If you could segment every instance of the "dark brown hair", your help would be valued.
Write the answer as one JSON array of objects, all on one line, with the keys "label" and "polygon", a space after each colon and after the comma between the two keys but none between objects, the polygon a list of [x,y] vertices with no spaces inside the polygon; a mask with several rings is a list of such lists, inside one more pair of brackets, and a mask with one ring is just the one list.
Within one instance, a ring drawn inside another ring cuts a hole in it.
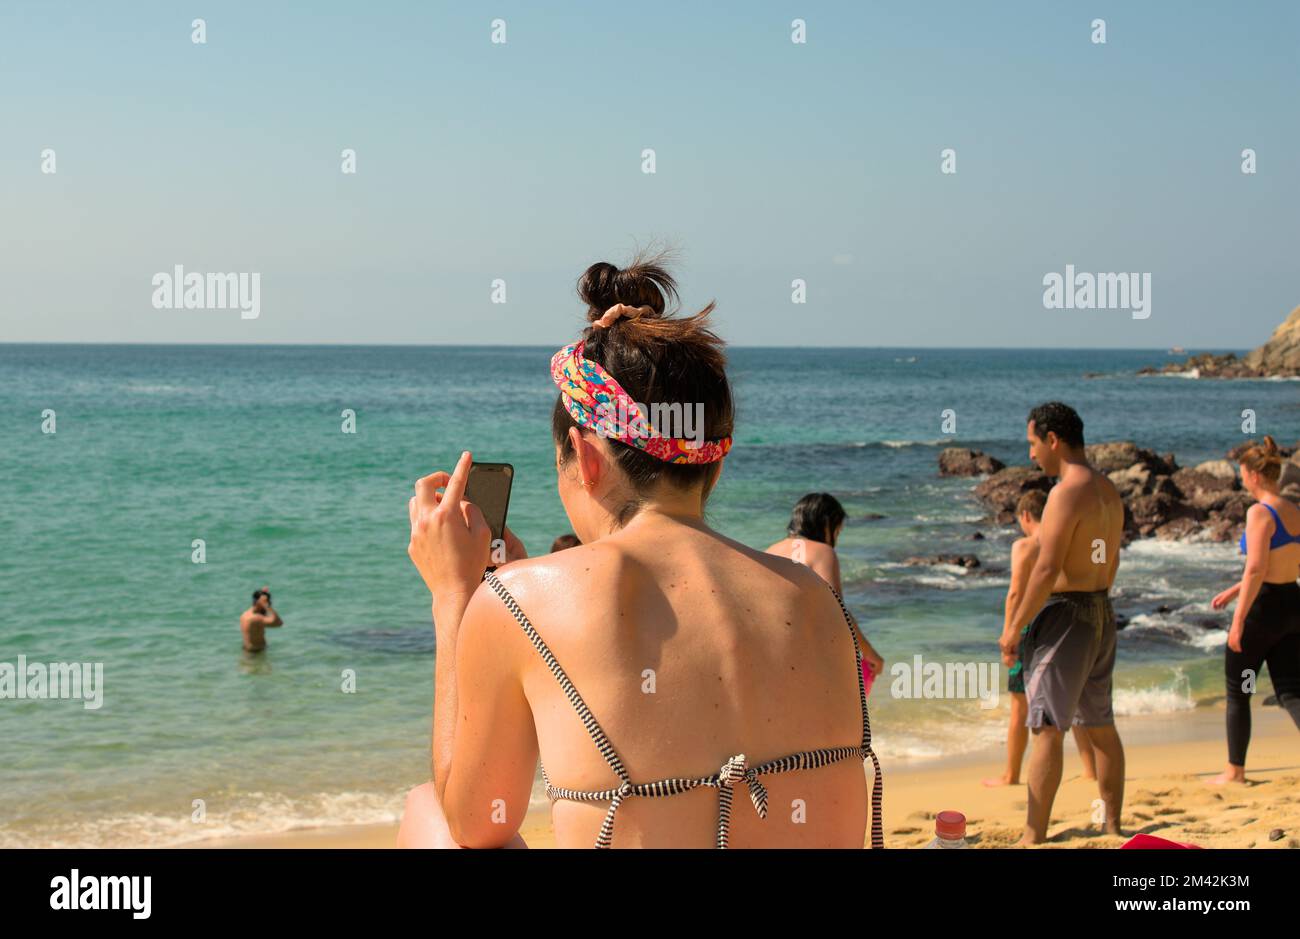
[{"label": "dark brown hair", "polygon": [[846,514],[840,502],[830,493],[809,493],[800,499],[794,507],[787,532],[791,536],[828,544],[834,548],[836,531],[846,518]]},{"label": "dark brown hair", "polygon": [[1276,482],[1280,477],[1282,457],[1274,440],[1271,436],[1266,435],[1261,443],[1251,447],[1243,453],[1240,459],[1240,464],[1267,479]]},{"label": "dark brown hair", "polygon": [[[637,403],[647,406],[678,403],[684,408],[703,404],[703,439],[712,440],[733,435],[734,401],[727,376],[723,341],[710,329],[707,320],[715,305],[711,302],[696,314],[684,317],[672,316],[679,301],[677,283],[665,266],[665,254],[647,255],[639,255],[623,270],[604,261],[589,266],[577,283],[577,293],[587,307],[586,318],[592,324],[615,304],[649,308],[649,312],[622,316],[609,327],[584,329],[585,357],[601,365]],[[717,469],[717,464],[676,464],[664,462],[620,441],[607,440],[635,492],[642,495],[664,481],[684,490],[707,483]],[[573,454],[567,431],[576,424],[558,397],[553,411],[552,430],[563,462]],[[638,502],[624,507],[625,520],[637,510]]]},{"label": "dark brown hair", "polygon": [[1060,441],[1068,446],[1075,448],[1084,446],[1083,421],[1074,409],[1064,403],[1055,401],[1041,404],[1032,409],[1026,421],[1034,425],[1034,434],[1041,440],[1046,441],[1049,432],[1055,433]]}]

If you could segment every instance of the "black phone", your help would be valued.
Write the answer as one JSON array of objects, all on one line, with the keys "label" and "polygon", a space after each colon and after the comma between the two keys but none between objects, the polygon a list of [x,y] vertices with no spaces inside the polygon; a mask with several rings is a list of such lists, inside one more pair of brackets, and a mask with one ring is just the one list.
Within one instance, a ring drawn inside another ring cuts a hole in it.
[{"label": "black phone", "polygon": [[471,467],[465,490],[465,499],[478,507],[489,526],[493,542],[503,539],[509,500],[513,477],[513,466],[506,463],[486,463],[474,462]]}]

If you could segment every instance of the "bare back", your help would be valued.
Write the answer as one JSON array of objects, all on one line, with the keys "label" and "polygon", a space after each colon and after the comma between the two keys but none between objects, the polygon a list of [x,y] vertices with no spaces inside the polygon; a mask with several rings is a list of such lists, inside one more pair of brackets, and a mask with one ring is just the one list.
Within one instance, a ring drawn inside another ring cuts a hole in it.
[{"label": "bare back", "polygon": [[[588,545],[510,565],[500,576],[575,686],[636,783],[713,774],[732,756],[743,752],[749,765],[816,748],[858,746],[863,733],[853,636],[828,586],[807,568],[746,547],[702,528],[658,517]],[[763,777],[771,806],[766,820],[760,819],[740,790],[731,816],[732,847],[862,847],[869,807],[862,762],[847,761]],[[524,692],[534,718],[541,759],[554,786],[577,790],[605,789],[618,782],[551,673],[530,646],[521,671]],[[665,799],[629,799],[619,810],[615,846],[714,846],[719,794],[704,787]],[[607,806],[559,800],[552,807],[557,844],[585,848],[594,842]]]},{"label": "bare back", "polygon": [[1124,507],[1117,489],[1105,475],[1085,464],[1065,464],[1059,483],[1051,490],[1043,518],[1044,537],[1049,531],[1068,533],[1063,563],[1053,588],[1055,592],[1108,590],[1115,580],[1123,534]]}]

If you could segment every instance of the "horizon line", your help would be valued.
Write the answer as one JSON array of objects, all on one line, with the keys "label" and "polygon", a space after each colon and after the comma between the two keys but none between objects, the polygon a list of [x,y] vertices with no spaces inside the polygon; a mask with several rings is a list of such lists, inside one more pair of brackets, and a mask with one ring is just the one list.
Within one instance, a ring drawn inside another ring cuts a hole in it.
[{"label": "horizon line", "polygon": [[[0,347],[23,346],[219,347],[230,348],[284,347],[297,348],[435,348],[458,349],[550,349],[548,344],[535,344],[408,342],[376,343],[372,342],[154,342],[51,340],[23,340],[19,341],[0,341]],[[1250,352],[1254,347],[1226,348],[1188,347],[1175,354],[1168,346],[1005,346],[997,345],[939,346],[899,345],[799,345],[726,343],[727,349],[804,349],[812,351],[856,350],[965,351],[1067,351],[1090,352],[1160,352],[1167,355],[1220,354]]]}]

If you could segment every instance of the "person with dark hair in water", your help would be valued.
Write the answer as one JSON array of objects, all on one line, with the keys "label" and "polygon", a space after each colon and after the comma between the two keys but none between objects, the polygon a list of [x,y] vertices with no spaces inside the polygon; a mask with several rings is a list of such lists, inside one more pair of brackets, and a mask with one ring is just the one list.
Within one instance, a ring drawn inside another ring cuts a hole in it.
[{"label": "person with dark hair in water", "polygon": [[1225,650],[1226,706],[1228,761],[1225,771],[1210,781],[1215,784],[1245,783],[1245,762],[1251,734],[1250,702],[1262,667],[1266,664],[1279,703],[1300,728],[1300,584],[1300,508],[1279,493],[1282,458],[1272,437],[1266,435],[1262,443],[1248,449],[1239,459],[1242,485],[1257,502],[1248,511],[1239,549],[1247,556],[1241,581],[1213,598],[1212,607],[1221,610],[1235,599],[1237,603]]},{"label": "person with dark hair in water", "polygon": [[[835,589],[837,594],[843,594],[839,562],[835,547],[847,515],[839,501],[830,493],[809,493],[800,499],[794,507],[787,530],[787,537],[766,548],[768,553],[793,560],[810,568]],[[884,661],[859,629],[857,639],[861,653],[874,675],[880,675],[883,670]]]},{"label": "person with dark hair in water", "polygon": [[252,592],[252,606],[241,615],[240,624],[244,650],[248,652],[260,652],[266,649],[265,629],[283,626],[283,621],[271,605],[271,595],[267,586]]},{"label": "person with dark hair in water", "polygon": [[1033,740],[1028,770],[1027,820],[1022,844],[1038,844],[1046,840],[1052,805],[1062,777],[1064,732],[1071,726],[1083,726],[1092,744],[1107,833],[1120,835],[1124,782],[1124,750],[1115,727],[1112,696],[1117,633],[1109,592],[1118,568],[1125,509],[1114,483],[1088,463],[1084,446],[1083,423],[1076,411],[1058,401],[1037,406],[1028,414],[1026,432],[1030,458],[1049,476],[1059,477],[1047,497],[1038,531],[1039,552],[1013,614],[1006,617],[1000,644],[1004,657],[1022,654],[1029,724]]},{"label": "person with dark hair in water", "polygon": [[[735,411],[722,342],[709,327],[712,304],[693,316],[668,315],[678,288],[660,259],[651,257],[623,269],[604,262],[590,266],[578,282],[588,328],[551,357],[550,374],[559,392],[551,420],[558,493],[581,545],[539,557],[515,559],[488,573],[491,533],[478,508],[464,499],[472,455],[464,452],[454,470],[420,478],[409,507],[410,556],[432,595],[436,643],[431,781],[411,790],[397,841],[402,846],[518,847],[539,758],[558,846],[725,847],[862,847],[868,830],[873,846],[883,846],[882,784],[870,732],[855,626],[832,589],[809,569],[728,539],[708,526],[703,513],[732,444]],[[490,374],[481,388],[465,388],[459,406],[470,409],[495,397]],[[807,806],[805,815],[777,809],[795,799]],[[864,777],[864,764],[876,771],[870,791]]]}]

